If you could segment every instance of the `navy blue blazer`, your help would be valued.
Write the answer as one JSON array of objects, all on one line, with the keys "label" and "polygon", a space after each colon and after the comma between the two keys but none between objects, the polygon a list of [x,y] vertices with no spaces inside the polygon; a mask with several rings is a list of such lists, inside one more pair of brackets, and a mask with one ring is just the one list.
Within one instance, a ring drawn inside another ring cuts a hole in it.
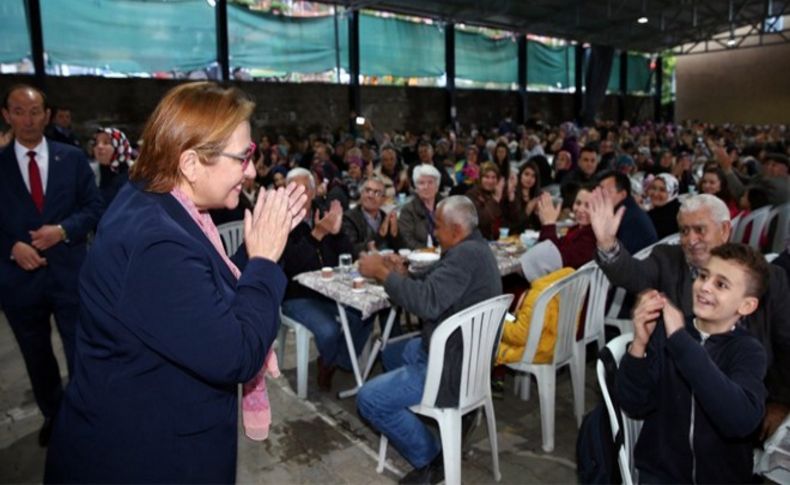
[{"label": "navy blue blazer", "polygon": [[249,259],[238,282],[207,238],[176,199],[170,195],[144,192],[137,183],[125,184],[102,219],[94,243],[80,275],[81,316],[77,336],[75,370],[55,422],[47,460],[45,482],[95,483],[108,482],[234,482],[236,469],[238,385],[256,376],[278,332],[278,313],[287,283],[283,270],[273,262],[259,258]]},{"label": "navy blue blazer", "polygon": [[[96,186],[95,177],[84,154],[77,148],[47,140],[49,153],[49,168],[43,213],[38,211],[20,173],[13,142],[0,153],[0,302],[4,305],[24,306],[28,304],[37,304],[42,293],[48,289],[52,290],[52,281],[56,282],[58,289],[66,289],[76,297],[78,271],[86,256],[86,236],[96,226],[102,211],[102,199]],[[32,243],[29,231],[37,229],[46,224],[61,224],[68,234],[69,242],[62,242],[40,253],[47,259],[48,265],[34,271],[25,271],[10,259],[12,247],[17,242]]]}]

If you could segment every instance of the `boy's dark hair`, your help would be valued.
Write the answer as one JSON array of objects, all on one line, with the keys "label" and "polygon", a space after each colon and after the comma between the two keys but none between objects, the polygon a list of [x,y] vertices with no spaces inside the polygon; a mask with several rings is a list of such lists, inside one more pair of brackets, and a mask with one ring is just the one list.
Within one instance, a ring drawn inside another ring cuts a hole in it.
[{"label": "boy's dark hair", "polygon": [[747,245],[736,243],[726,243],[715,248],[711,251],[711,255],[727,261],[736,263],[746,271],[746,296],[761,298],[767,290],[768,282],[769,267],[764,257],[761,253]]},{"label": "boy's dark hair", "polygon": [[600,185],[603,181],[613,176],[615,180],[615,186],[618,191],[625,191],[628,197],[632,196],[631,195],[631,185],[630,180],[626,174],[612,170],[606,170],[599,173],[596,178],[596,185]]},{"label": "boy's dark hair", "polygon": [[591,152],[595,154],[596,156],[598,153],[598,149],[594,146],[595,145],[587,144],[580,149],[580,153],[583,152]]}]

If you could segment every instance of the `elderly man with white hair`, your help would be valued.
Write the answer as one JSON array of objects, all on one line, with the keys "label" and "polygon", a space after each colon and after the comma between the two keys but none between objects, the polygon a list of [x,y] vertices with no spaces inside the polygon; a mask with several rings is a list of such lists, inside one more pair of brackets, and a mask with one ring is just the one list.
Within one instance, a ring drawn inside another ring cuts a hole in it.
[{"label": "elderly man with white hair", "polygon": [[[287,183],[293,182],[305,186],[307,197],[305,202],[306,216],[291,232],[279,263],[289,280],[281,312],[306,326],[312,332],[319,353],[317,378],[319,390],[331,391],[331,382],[336,367],[351,370],[351,359],[358,356],[350,356],[338,320],[338,310],[335,302],[298,283],[293,278],[300,273],[317,270],[325,266],[337,266],[340,254],[352,252],[352,244],[347,235],[342,232],[342,208],[338,200],[332,201],[329,210],[322,212],[312,206],[316,191],[316,184],[311,172],[303,168],[293,168],[286,176]],[[371,319],[363,321],[359,312],[350,308],[347,312],[350,333],[357,349],[362,349],[372,329]]]},{"label": "elderly man with white hair", "polygon": [[429,236],[432,245],[435,241],[435,211],[437,204],[441,199],[438,194],[441,181],[441,175],[438,169],[430,165],[416,165],[412,176],[415,189],[415,195],[411,201],[401,208],[398,224],[404,246],[410,249],[424,248],[428,246]]},{"label": "elderly man with white hair", "polygon": [[[474,204],[466,196],[452,196],[438,203],[435,220],[435,235],[442,249],[442,259],[423,273],[408,276],[398,256],[383,257],[377,254],[363,255],[359,261],[359,273],[382,282],[391,301],[424,321],[421,337],[388,345],[381,356],[387,372],[367,382],[360,390],[357,401],[358,411],[374,428],[383,433],[415,469],[403,478],[402,483],[436,483],[443,478],[441,443],[408,407],[421,402],[426,375],[429,345],[433,332],[442,321],[459,311],[502,293],[501,281],[495,257],[477,229],[477,215]],[[458,401],[463,340],[459,328],[448,340],[437,406],[454,406]]]},{"label": "elderly man with white hair", "polygon": [[[704,194],[691,197],[683,202],[677,215],[681,245],[656,245],[647,259],[641,260],[634,259],[616,238],[623,215],[623,208],[615,212],[612,201],[597,188],[590,202],[591,224],[597,240],[597,261],[613,286],[621,286],[634,295],[648,289],[656,289],[662,293],[688,317],[692,317],[692,282],[697,277],[698,269],[708,264],[711,249],[728,242],[731,230],[729,210],[722,200],[712,195]],[[770,264],[769,287],[757,310],[740,321],[763,344],[769,357],[769,367],[765,382],[768,392],[768,398],[762,436],[770,435],[787,415],[790,410],[790,303],[787,277],[779,267]]]}]

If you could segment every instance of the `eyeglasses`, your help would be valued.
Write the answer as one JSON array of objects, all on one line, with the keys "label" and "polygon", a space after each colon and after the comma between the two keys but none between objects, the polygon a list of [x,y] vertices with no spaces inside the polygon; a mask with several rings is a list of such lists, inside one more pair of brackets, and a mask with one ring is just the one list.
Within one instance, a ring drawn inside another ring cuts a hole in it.
[{"label": "eyeglasses", "polygon": [[242,170],[245,171],[254,157],[256,153],[257,147],[256,143],[250,142],[249,146],[243,155],[241,155],[223,152],[220,153],[221,156],[225,156],[236,160],[240,162],[242,166]]},{"label": "eyeglasses", "polygon": [[380,190],[374,189],[367,187],[363,188],[363,193],[368,194],[370,194],[377,197],[381,196],[385,193],[384,192]]}]

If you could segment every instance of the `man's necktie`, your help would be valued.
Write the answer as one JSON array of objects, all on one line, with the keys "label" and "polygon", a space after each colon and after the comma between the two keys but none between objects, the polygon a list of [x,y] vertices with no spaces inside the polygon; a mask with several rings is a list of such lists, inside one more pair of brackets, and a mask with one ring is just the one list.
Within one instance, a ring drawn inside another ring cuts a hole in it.
[{"label": "man's necktie", "polygon": [[28,165],[30,189],[32,199],[39,212],[43,212],[44,202],[44,196],[41,177],[38,165],[35,157],[37,152],[30,150],[27,154],[29,158],[29,165]]}]

